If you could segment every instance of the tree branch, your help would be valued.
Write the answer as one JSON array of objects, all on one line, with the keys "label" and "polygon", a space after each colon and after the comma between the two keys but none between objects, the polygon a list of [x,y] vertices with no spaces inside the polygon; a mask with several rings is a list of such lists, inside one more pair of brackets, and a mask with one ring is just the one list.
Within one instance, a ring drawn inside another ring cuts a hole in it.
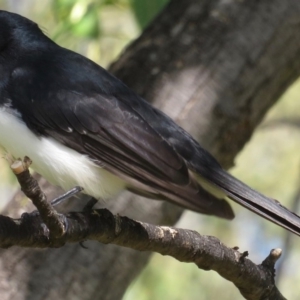
[{"label": "tree branch", "polygon": [[[265,113],[292,82],[298,78],[300,73],[300,42],[298,38],[300,27],[300,2],[292,0],[238,1],[205,0],[173,0],[133,44],[126,49],[118,61],[109,69],[118,77],[146,99],[175,119],[188,131],[227,168],[233,165],[233,160],[235,156],[249,139],[254,129],[261,120]],[[12,247],[8,250],[2,250],[0,259],[2,283],[1,290],[1,299],[61,299],[70,300],[78,297],[78,290],[82,300],[112,300],[121,299],[128,286],[148,262],[151,253],[135,251],[111,245],[105,246],[99,243],[91,243],[88,251],[74,245],[54,250],[36,251],[29,249]],[[151,223],[160,224],[174,224],[180,215],[181,210],[174,206],[144,199],[124,192],[118,199],[105,203],[110,210]],[[6,209],[17,216],[20,209],[19,201],[15,200]],[[57,190],[45,184],[51,192],[47,192],[48,197],[53,192],[57,197]],[[82,205],[81,201],[69,201],[68,205]],[[253,247],[260,248],[256,243]]]},{"label": "tree branch", "polygon": [[[22,189],[37,206],[39,213],[23,214],[20,219],[14,219],[4,216],[0,216],[0,247],[5,248],[16,246],[36,248],[61,247],[67,243],[77,243],[86,240],[92,240],[107,244],[113,244],[141,251],[150,251],[171,256],[182,262],[195,263],[200,269],[216,271],[223,277],[234,283],[244,297],[251,300],[262,299],[285,299],[276,288],[274,281],[275,274],[274,269],[275,263],[281,255],[281,249],[272,250],[270,254],[261,265],[256,265],[247,258],[249,252],[239,253],[238,247],[230,248],[226,246],[216,237],[201,235],[194,231],[164,226],[156,226],[117,215],[113,215],[108,209],[92,209],[79,212],[72,212],[64,215],[66,226],[63,233],[59,235],[51,233],[44,223],[49,224],[56,233],[57,227],[53,225],[53,214],[44,214],[46,197],[36,181],[27,169],[16,174]],[[57,217],[57,212],[52,207],[50,211]]]},{"label": "tree branch", "polygon": [[25,157],[23,161],[17,160],[10,166],[17,179],[20,185],[22,190],[27,197],[32,200],[33,204],[36,206],[43,221],[49,229],[51,234],[55,237],[60,237],[64,235],[65,231],[65,227],[60,215],[56,211],[51,204],[47,203],[47,198],[44,192],[40,188],[36,179],[31,176],[28,169],[32,162],[29,157]]}]

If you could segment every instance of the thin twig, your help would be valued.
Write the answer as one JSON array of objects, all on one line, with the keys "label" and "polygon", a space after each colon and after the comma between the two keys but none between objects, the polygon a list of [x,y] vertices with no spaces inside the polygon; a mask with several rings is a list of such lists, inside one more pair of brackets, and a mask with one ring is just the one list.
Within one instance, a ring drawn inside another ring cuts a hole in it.
[{"label": "thin twig", "polygon": [[40,188],[36,179],[33,178],[30,173],[28,168],[32,162],[29,157],[25,157],[23,161],[19,160],[14,161],[11,168],[15,175],[20,185],[22,190],[27,197],[32,200],[33,203],[36,207],[43,221],[47,227],[50,231],[50,235],[56,238],[60,237],[65,234],[66,229],[65,228],[64,219],[63,215],[58,214],[51,204],[47,202],[47,197]]}]

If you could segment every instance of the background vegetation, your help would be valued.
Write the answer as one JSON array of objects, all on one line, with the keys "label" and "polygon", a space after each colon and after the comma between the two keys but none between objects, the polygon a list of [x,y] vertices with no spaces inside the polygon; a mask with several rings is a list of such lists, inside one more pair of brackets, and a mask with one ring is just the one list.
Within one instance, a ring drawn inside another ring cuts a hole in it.
[{"label": "background vegetation", "polygon": [[[168,0],[43,0],[0,0],[0,8],[19,13],[36,21],[47,35],[63,46],[81,53],[105,67],[117,57],[124,47],[140,33],[165,4]],[[270,111],[245,148],[236,159],[236,165],[230,172],[254,188],[282,202],[285,206],[298,208],[295,201],[299,192],[300,170],[300,100],[300,81],[297,81]],[[300,273],[297,267],[300,258],[299,239],[295,236],[288,236],[287,232],[265,221],[242,208],[235,206],[236,218],[232,223],[186,211],[177,226],[196,230],[203,234],[218,236],[228,246],[239,246],[242,251],[248,250],[252,259],[259,263],[266,257],[270,249],[279,247],[284,249],[284,262],[277,272],[278,287],[288,299],[295,299],[299,296],[298,285]],[[199,271],[195,266],[180,263],[171,258],[154,255],[151,262],[143,273],[129,289],[124,297],[125,300],[172,299],[241,299],[239,293],[232,285],[212,272]],[[12,186],[17,186],[8,170],[6,160],[0,160],[0,174],[1,178],[0,189],[1,199],[9,199],[13,191]]]}]

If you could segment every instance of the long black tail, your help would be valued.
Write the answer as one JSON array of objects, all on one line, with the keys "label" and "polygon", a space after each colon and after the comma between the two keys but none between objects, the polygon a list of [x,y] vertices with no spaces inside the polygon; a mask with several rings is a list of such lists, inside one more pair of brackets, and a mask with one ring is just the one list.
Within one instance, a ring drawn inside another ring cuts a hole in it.
[{"label": "long black tail", "polygon": [[276,200],[267,197],[252,189],[225,171],[220,168],[214,168],[207,174],[206,178],[213,184],[221,189],[229,198],[257,214],[286,229],[300,236],[300,217],[283,206]]}]

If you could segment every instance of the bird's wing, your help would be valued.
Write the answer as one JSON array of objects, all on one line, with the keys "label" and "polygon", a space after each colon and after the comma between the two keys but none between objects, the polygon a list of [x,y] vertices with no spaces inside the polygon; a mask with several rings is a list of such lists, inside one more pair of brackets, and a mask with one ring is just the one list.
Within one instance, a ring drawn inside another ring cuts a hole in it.
[{"label": "bird's wing", "polygon": [[[185,131],[177,125],[167,116],[139,97],[117,79],[98,66],[80,56],[74,54],[70,60],[66,59],[66,68],[49,66],[44,78],[38,65],[32,73],[37,73],[35,77],[23,70],[14,73],[21,75],[14,86],[15,92],[19,89],[21,98],[28,89],[28,80],[33,80],[32,91],[30,95],[26,95],[24,103],[18,101],[19,111],[26,110],[26,106],[31,105],[24,115],[28,116],[27,125],[35,124],[32,129],[40,127],[40,133],[50,135],[66,145],[74,149],[86,154],[104,164],[109,171],[127,180],[133,189],[138,192],[160,195],[185,207],[204,213],[211,214],[226,218],[233,218],[233,213],[227,201],[221,201],[207,193],[202,187],[207,188],[207,183],[210,192],[221,191],[225,195],[254,212],[279,225],[295,233],[300,235],[300,218],[274,200],[264,196],[242,183],[222,169],[213,157],[207,152]],[[50,80],[56,76],[63,81],[62,86],[58,85],[52,86]],[[26,83],[26,88],[20,88]]]},{"label": "bird's wing", "polygon": [[174,149],[186,162],[189,169],[196,174],[196,180],[209,191],[216,194],[223,192],[227,197],[257,214],[284,228],[300,236],[300,217],[285,207],[278,201],[265,196],[243,183],[225,171],[211,155],[204,149],[185,131],[180,127],[174,123],[175,122],[162,112],[152,107],[145,108],[150,104],[139,102],[140,104],[136,103],[134,107],[140,115],[144,117],[149,123]]},{"label": "bird's wing", "polygon": [[[87,155],[97,163],[116,175],[128,182],[128,189],[146,196],[168,199],[180,205],[202,213],[211,214],[230,219],[234,216],[228,203],[224,199],[220,200],[206,192],[196,181],[193,174],[189,170],[185,161],[174,149],[170,143],[153,128],[142,115],[138,113],[135,102],[139,97],[124,86],[114,90],[109,93],[95,86],[85,91],[80,80],[75,86],[66,80],[64,88],[42,83],[46,79],[34,75],[34,70],[19,68],[14,74],[13,83],[15,96],[23,97],[17,108],[22,114],[28,127],[38,134],[51,136],[67,146]],[[112,77],[108,78],[103,77],[98,80],[117,80]],[[144,102],[137,104],[146,110],[149,106],[143,107]],[[131,106],[130,99],[134,100]],[[115,81],[117,86],[120,81]],[[28,86],[28,81],[32,82]],[[66,90],[66,85],[70,87]]]}]

